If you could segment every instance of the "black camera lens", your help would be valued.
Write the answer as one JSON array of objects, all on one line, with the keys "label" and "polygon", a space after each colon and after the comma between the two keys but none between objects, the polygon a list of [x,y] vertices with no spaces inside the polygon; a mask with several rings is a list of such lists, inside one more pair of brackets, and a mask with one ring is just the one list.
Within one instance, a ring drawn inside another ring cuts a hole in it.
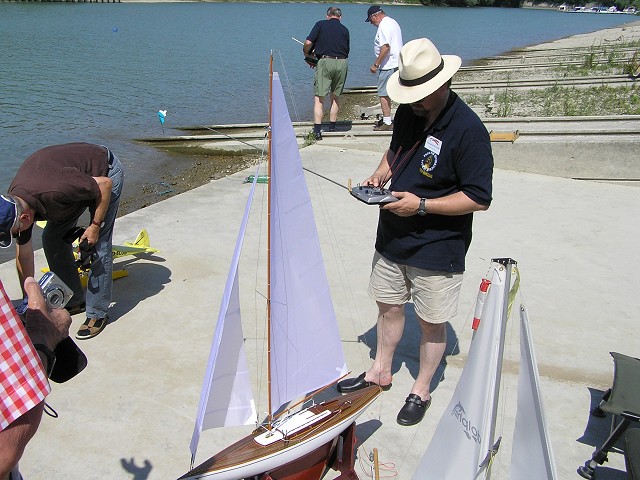
[{"label": "black camera lens", "polygon": [[61,289],[53,288],[46,292],[46,296],[45,299],[48,306],[53,309],[60,308],[64,307],[64,303],[65,296]]}]

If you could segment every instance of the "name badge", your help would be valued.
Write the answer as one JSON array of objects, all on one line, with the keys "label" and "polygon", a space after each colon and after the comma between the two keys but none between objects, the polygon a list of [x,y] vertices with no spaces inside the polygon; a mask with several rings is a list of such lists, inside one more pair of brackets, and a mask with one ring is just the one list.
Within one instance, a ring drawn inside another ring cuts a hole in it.
[{"label": "name badge", "polygon": [[433,152],[437,155],[439,155],[441,150],[442,143],[443,142],[438,139],[430,135],[426,139],[424,147]]}]

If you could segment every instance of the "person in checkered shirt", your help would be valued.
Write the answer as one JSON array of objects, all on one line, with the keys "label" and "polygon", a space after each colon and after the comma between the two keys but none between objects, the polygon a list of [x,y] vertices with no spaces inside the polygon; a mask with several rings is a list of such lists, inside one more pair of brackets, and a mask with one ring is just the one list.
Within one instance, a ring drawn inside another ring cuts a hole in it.
[{"label": "person in checkered shirt", "polygon": [[68,336],[71,318],[66,309],[51,310],[47,307],[39,285],[34,278],[30,277],[24,281],[24,289],[28,296],[28,309],[25,315],[24,324],[18,316],[0,281],[0,480],[18,480],[22,478],[16,467],[27,444],[37,431],[44,409],[44,399],[50,391],[46,372],[53,368],[45,351],[53,352],[58,343]]}]

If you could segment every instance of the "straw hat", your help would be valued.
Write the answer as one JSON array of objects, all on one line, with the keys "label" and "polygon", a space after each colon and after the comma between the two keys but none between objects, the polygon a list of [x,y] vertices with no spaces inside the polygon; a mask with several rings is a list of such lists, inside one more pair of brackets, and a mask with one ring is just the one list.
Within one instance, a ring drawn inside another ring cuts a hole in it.
[{"label": "straw hat", "polygon": [[421,100],[434,92],[452,78],[461,66],[461,58],[455,55],[441,55],[433,43],[425,38],[410,41],[402,47],[399,57],[399,70],[390,77],[387,86],[388,94],[393,101],[402,104],[412,103]]}]

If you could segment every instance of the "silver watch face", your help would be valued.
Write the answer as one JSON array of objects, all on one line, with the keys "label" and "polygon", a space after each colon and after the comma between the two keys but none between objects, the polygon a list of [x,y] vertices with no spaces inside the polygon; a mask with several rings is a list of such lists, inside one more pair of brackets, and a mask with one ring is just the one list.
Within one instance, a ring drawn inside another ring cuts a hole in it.
[{"label": "silver watch face", "polygon": [[426,215],[427,212],[426,211],[425,199],[421,197],[418,212],[418,214],[422,216]]}]

